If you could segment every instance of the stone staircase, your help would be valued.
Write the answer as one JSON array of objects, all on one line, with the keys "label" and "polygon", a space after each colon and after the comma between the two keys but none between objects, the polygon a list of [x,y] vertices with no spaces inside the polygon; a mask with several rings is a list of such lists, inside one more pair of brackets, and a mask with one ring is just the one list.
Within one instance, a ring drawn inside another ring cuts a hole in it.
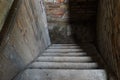
[{"label": "stone staircase", "polygon": [[99,56],[95,55],[97,54],[97,52],[95,48],[92,44],[83,44],[80,46],[79,46],[75,44],[53,44],[39,57],[31,64],[29,65],[25,71],[16,78],[16,80],[107,80],[107,76],[105,71],[99,60]]}]

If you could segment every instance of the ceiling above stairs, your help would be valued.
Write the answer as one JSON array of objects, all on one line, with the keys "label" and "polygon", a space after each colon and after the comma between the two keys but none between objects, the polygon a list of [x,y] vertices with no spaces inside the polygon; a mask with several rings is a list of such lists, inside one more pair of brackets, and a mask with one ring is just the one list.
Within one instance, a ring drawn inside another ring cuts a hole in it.
[{"label": "ceiling above stairs", "polygon": [[83,21],[83,22],[85,21],[92,22],[90,21],[94,22],[96,20],[97,8],[98,3],[97,5],[98,0],[69,0],[69,11],[70,15],[69,13],[70,21],[74,22],[78,22]]}]

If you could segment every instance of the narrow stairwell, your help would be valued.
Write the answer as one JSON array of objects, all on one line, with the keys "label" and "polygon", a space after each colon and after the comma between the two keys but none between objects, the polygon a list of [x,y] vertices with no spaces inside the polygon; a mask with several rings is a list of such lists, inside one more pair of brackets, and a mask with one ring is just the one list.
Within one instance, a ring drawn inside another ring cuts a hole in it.
[{"label": "narrow stairwell", "polygon": [[84,44],[80,46],[79,46],[75,44],[53,44],[40,56],[31,64],[29,65],[25,71],[16,78],[16,80],[107,80],[107,76],[105,71],[102,65],[98,64],[99,60],[99,56],[95,55],[97,54],[97,52],[95,48],[92,44]]}]

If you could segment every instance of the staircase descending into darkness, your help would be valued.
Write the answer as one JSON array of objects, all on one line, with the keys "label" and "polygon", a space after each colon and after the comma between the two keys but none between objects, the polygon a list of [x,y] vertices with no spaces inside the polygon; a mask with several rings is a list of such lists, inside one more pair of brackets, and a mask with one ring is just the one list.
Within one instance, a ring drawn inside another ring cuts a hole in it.
[{"label": "staircase descending into darkness", "polygon": [[101,63],[99,65],[99,62],[101,62],[98,55],[95,55],[98,53],[94,46],[95,45],[89,44],[83,44],[80,46],[79,46],[75,44],[53,44],[40,56],[31,64],[27,67],[27,69],[20,74],[16,79],[17,80],[107,80],[107,76],[105,71]]}]

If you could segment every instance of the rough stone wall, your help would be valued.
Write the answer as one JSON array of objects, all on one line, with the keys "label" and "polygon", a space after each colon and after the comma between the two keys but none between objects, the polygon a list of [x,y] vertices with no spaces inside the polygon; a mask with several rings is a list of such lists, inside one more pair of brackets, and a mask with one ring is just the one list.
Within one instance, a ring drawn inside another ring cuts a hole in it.
[{"label": "rough stone wall", "polygon": [[[15,21],[13,26],[10,27],[14,27],[13,29],[7,36],[2,43],[6,45],[3,47],[2,45],[2,48],[0,47],[2,50],[0,52],[0,80],[10,80],[22,69],[34,59],[46,49],[50,43],[49,37],[47,29],[47,25],[46,16],[44,10],[44,6],[42,0],[22,0],[22,2],[18,11],[17,14]],[[8,43],[5,43],[6,42]]]},{"label": "rough stone wall", "polygon": [[[48,26],[49,30],[52,43],[74,43],[75,41],[77,39],[79,42],[93,42],[95,39],[95,28],[96,24],[95,26],[96,16],[97,0],[45,0],[46,8],[47,17],[48,21]],[[75,39],[74,37],[76,36],[76,39]]]},{"label": "rough stone wall", "polygon": [[100,0],[99,4],[98,13],[98,25],[97,23],[98,27],[97,29],[98,35],[97,34],[98,38],[98,44],[100,52],[108,66],[109,69],[115,73],[113,74],[116,74],[119,78],[118,80],[120,80],[120,4],[120,0]]},{"label": "rough stone wall", "polygon": [[54,43],[73,43],[72,37],[71,34],[71,27],[68,22],[68,2],[65,0],[45,0],[46,8],[47,17],[48,21],[49,31],[51,39],[51,42]]},{"label": "rough stone wall", "polygon": [[0,31],[3,25],[8,12],[12,4],[12,2],[15,0],[0,0]]}]

